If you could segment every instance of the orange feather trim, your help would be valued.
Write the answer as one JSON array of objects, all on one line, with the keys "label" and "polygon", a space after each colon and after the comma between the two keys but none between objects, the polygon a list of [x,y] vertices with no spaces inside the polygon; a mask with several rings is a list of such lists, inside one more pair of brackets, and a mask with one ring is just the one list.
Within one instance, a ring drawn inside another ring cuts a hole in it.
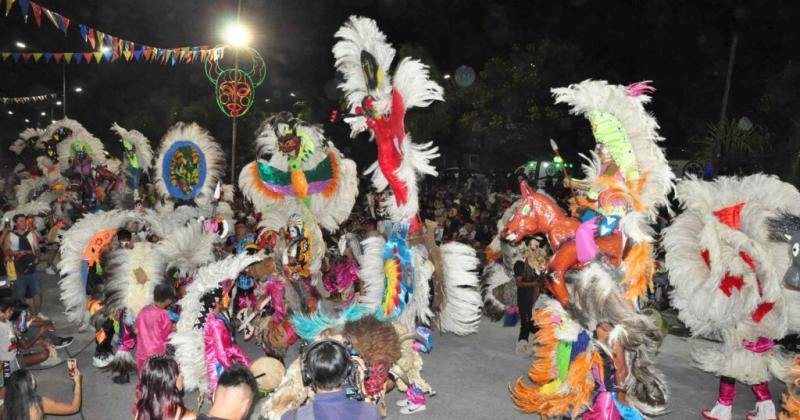
[{"label": "orange feather trim", "polygon": [[625,298],[634,304],[637,299],[644,300],[647,295],[648,287],[652,289],[653,276],[655,269],[655,265],[652,253],[652,247],[650,243],[643,242],[634,244],[627,254],[624,260],[625,266],[625,273],[624,282],[626,286]]},{"label": "orange feather trim", "polygon": [[339,164],[338,159],[334,152],[328,152],[328,156],[331,163],[332,173],[332,178],[331,182],[325,190],[321,194],[326,198],[330,198],[336,191],[338,187],[339,175]]}]

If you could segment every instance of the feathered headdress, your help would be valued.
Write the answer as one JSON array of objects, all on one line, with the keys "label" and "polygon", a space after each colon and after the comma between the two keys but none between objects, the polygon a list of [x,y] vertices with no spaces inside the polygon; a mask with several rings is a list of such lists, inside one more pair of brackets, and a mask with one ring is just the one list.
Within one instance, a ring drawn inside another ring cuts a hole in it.
[{"label": "feathered headdress", "polygon": [[304,205],[310,209],[320,226],[329,231],[334,231],[350,215],[358,190],[358,181],[355,163],[341,154],[334,145],[326,140],[321,127],[310,124],[287,113],[281,113],[267,119],[262,125],[256,141],[259,159],[246,165],[239,175],[239,185],[243,193],[261,213],[272,213],[277,212],[285,214],[295,211],[298,205]]},{"label": "feathered headdress", "polygon": [[[654,221],[660,207],[665,207],[669,204],[667,196],[672,189],[674,176],[658,143],[663,140],[658,131],[659,126],[656,120],[643,106],[651,101],[649,94],[655,90],[646,81],[628,86],[612,85],[605,81],[586,80],[577,84],[551,90],[557,103],[566,103],[572,107],[570,113],[584,116],[591,122],[595,138],[598,144],[606,148],[628,183],[637,186],[631,190],[640,206],[623,219],[621,225],[626,234],[638,242],[652,240],[648,223]],[[589,176],[596,175],[600,167],[596,154],[592,163],[586,169]]]},{"label": "feathered headdress", "polygon": [[194,200],[201,196],[211,196],[224,168],[224,153],[219,145],[206,130],[195,123],[177,123],[166,133],[162,140],[156,164],[155,182],[158,190],[161,195],[173,200]]},{"label": "feathered headdress", "polygon": [[140,168],[143,172],[147,172],[151,168],[153,157],[153,151],[149,140],[142,133],[137,130],[127,130],[123,128],[115,122],[110,129],[119,135],[123,146],[123,150],[125,154],[129,154],[133,159],[129,158],[130,164],[134,164],[134,158],[136,167]]},{"label": "feathered headdress", "polygon": [[40,139],[46,142],[56,143],[56,147],[59,171],[64,173],[70,166],[70,160],[74,155],[74,151],[79,150],[83,150],[92,160],[93,164],[106,164],[107,160],[103,143],[86,130],[79,122],[71,119],[62,119],[51,124],[46,128]]}]

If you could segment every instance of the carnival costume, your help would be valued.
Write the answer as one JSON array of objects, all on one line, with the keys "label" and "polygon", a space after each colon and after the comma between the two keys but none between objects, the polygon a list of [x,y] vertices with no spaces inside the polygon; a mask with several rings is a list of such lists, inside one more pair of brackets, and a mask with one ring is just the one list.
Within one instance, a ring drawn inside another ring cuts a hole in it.
[{"label": "carnival costume", "polygon": [[248,266],[261,260],[264,255],[243,255],[231,256],[203,267],[198,270],[186,294],[178,303],[183,310],[175,332],[169,343],[175,347],[175,356],[184,378],[184,389],[188,392],[199,389],[204,391],[210,399],[213,395],[221,371],[236,362],[249,365],[251,360],[232,342],[232,333],[229,329],[226,320],[214,313],[213,309],[229,293],[232,280]]},{"label": "carnival costume", "polygon": [[[149,140],[140,132],[136,130],[127,130],[114,122],[111,128],[119,137],[120,142],[122,146],[123,158],[119,173],[113,174],[116,178],[113,183],[114,187],[113,193],[117,193],[112,198],[115,202],[115,206],[118,207],[129,201],[135,201],[139,199],[140,188],[142,176],[149,173],[153,160],[154,154]],[[121,185],[124,179],[124,189]]]},{"label": "carnival costume", "polygon": [[554,254],[546,266],[552,277],[545,283],[556,299],[548,301],[533,314],[539,330],[535,335],[537,346],[528,378],[533,386],[520,379],[511,388],[513,401],[521,410],[546,416],[581,415],[593,419],[637,419],[663,413],[667,399],[666,385],[650,360],[661,338],[661,332],[652,319],[638,311],[638,304],[645,296],[653,273],[652,231],[648,224],[654,220],[659,207],[666,206],[673,176],[657,143],[662,139],[657,132],[657,122],[643,107],[653,89],[644,82],[626,87],[610,85],[605,82],[588,80],[575,85],[553,90],[557,102],[572,105],[572,113],[585,116],[591,122],[598,149],[584,168],[587,179],[567,182],[585,195],[574,200],[573,212],[580,213],[581,220],[569,217],[549,197],[535,192],[524,181],[521,186],[522,198],[514,215],[503,230],[505,239],[516,243],[533,234],[545,234]]},{"label": "carnival costume", "polygon": [[372,181],[378,192],[390,187],[392,195],[384,198],[382,205],[394,222],[415,223],[418,210],[418,197],[417,178],[424,174],[437,175],[436,169],[428,162],[438,156],[438,150],[432,143],[414,144],[405,129],[405,113],[413,107],[426,107],[434,101],[443,101],[443,88],[428,77],[428,67],[418,60],[404,57],[397,65],[393,74],[388,73],[397,51],[390,45],[374,20],[353,15],[334,35],[339,39],[333,49],[337,69],[345,79],[339,86],[344,92],[350,114],[344,120],[351,126],[351,138],[368,129],[378,146],[378,160],[364,173],[372,175]]},{"label": "carnival costume", "polygon": [[692,357],[698,367],[720,377],[719,397],[714,408],[702,412],[705,418],[723,420],[731,419],[737,381],[751,386],[756,398],[756,407],[746,418],[760,420],[777,418],[767,382],[773,377],[785,380],[793,359],[773,342],[790,333],[797,333],[799,325],[793,308],[800,307],[796,261],[799,248],[795,235],[800,228],[800,194],[795,187],[772,176],[758,174],[741,178],[721,177],[711,182],[690,178],[678,184],[676,196],[686,210],[666,229],[664,241],[669,278],[673,287],[672,302],[679,312],[679,319],[687,325],[695,336],[716,333],[722,337],[722,344],[703,350],[695,350]]},{"label": "carnival costume", "polygon": [[243,193],[265,217],[260,226],[275,230],[284,226],[290,214],[300,212],[300,207],[308,208],[319,226],[330,232],[336,231],[340,223],[347,219],[354,205],[358,189],[358,181],[355,162],[345,158],[325,136],[321,128],[294,117],[291,113],[283,112],[264,120],[256,139],[258,159],[244,166],[239,177],[239,185]]}]

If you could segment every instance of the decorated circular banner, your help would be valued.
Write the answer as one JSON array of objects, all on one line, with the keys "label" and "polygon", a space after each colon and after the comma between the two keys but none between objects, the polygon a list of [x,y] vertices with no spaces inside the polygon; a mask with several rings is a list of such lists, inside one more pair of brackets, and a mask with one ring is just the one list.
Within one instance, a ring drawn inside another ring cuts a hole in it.
[{"label": "decorated circular banner", "polygon": [[176,142],[169,148],[164,156],[162,164],[162,177],[167,190],[171,197],[184,200],[193,199],[201,192],[207,173],[206,158],[202,150],[193,142],[184,140]]}]

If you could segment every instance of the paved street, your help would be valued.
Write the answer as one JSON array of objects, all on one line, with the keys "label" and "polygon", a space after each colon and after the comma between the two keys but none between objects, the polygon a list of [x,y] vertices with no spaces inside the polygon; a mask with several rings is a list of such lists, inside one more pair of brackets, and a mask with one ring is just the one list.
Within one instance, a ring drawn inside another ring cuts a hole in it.
[{"label": "paved street", "polygon": [[[438,393],[429,403],[427,411],[415,416],[420,418],[443,419],[530,419],[535,417],[520,413],[514,408],[507,391],[508,384],[526,373],[530,362],[529,358],[515,355],[513,351],[517,332],[516,328],[504,328],[499,324],[484,321],[479,334],[467,337],[446,336],[434,338],[434,352],[424,357],[425,365],[424,375]],[[710,375],[700,372],[689,365],[689,354],[692,347],[712,345],[707,341],[668,336],[656,360],[670,384],[671,395],[670,412],[662,419],[698,419],[701,408],[712,405],[716,397],[717,380]],[[135,384],[131,383],[125,386],[113,384],[109,373],[99,371],[90,365],[95,345],[91,344],[76,357],[84,377],[83,416],[87,419],[129,419]],[[67,350],[75,353],[92,341],[94,332],[79,334],[76,326],[66,324],[58,297],[57,280],[56,276],[44,276],[45,300],[45,313],[55,321],[61,335],[73,335],[77,339]],[[42,395],[63,400],[71,398],[71,383],[64,365],[35,372],[39,382],[39,390]],[[734,411],[734,418],[741,419],[754,405],[754,397],[747,387],[739,385],[738,390],[739,396]],[[402,397],[396,392],[390,395],[390,418],[400,418],[394,402]],[[774,382],[771,387],[777,404],[785,387]],[[261,351],[245,342],[244,347],[249,356],[258,357]],[[191,408],[196,405],[197,392],[186,395],[185,401]],[[62,358],[69,357],[62,349]],[[81,416],[64,417],[77,419]]]}]

